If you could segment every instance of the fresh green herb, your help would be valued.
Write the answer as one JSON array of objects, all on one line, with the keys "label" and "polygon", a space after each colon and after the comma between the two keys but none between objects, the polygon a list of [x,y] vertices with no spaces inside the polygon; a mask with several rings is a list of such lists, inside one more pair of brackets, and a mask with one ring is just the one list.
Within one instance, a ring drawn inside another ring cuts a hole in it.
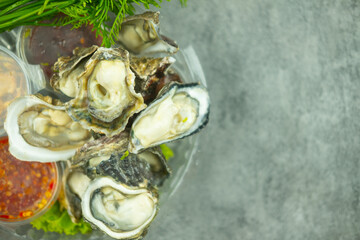
[{"label": "fresh green herb", "polygon": [[60,209],[60,203],[57,201],[46,213],[33,221],[31,223],[33,227],[39,230],[41,229],[47,232],[51,232],[64,233],[68,235],[74,235],[78,233],[82,233],[83,234],[91,232],[91,226],[87,223],[82,220],[78,223],[74,224],[71,220],[70,217],[65,209]]},{"label": "fresh green herb", "polygon": [[121,160],[123,160],[129,155],[129,151],[126,151],[122,156],[120,159]]},{"label": "fresh green herb", "polygon": [[161,144],[160,147],[164,156],[166,160],[168,160],[174,156],[174,154],[171,148],[169,147],[165,144]]},{"label": "fresh green herb", "polygon": [[[115,41],[120,29],[121,24],[126,15],[133,15],[135,11],[134,5],[141,5],[148,9],[152,6],[159,8],[162,0],[19,0],[0,0],[0,33],[23,25],[38,25],[61,26],[71,24],[75,28],[85,25],[91,25],[96,34],[103,36],[103,45],[110,47]],[[179,0],[182,5],[186,5],[187,0]],[[43,20],[49,20],[52,19],[52,23],[44,23]],[[59,17],[59,13],[66,14]]]}]

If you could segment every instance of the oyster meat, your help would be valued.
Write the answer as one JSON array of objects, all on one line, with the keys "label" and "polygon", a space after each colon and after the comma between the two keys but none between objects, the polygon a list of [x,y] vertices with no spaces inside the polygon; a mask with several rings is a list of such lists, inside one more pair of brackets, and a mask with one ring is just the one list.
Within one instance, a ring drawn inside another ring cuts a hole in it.
[{"label": "oyster meat", "polygon": [[208,93],[206,88],[196,83],[186,84],[180,84],[174,82],[163,88],[156,100],[155,100],[143,111],[139,115],[134,122],[131,129],[129,151],[133,153],[137,153],[144,149],[162,144],[171,141],[185,137],[195,133],[206,125],[208,121],[210,103]]},{"label": "oyster meat", "polygon": [[82,212],[85,219],[96,226],[110,236],[116,239],[131,239],[138,238],[147,231],[146,230],[156,215],[158,207],[158,196],[155,190],[150,190],[146,188],[130,187],[124,184],[118,182],[109,177],[100,177],[91,182],[82,196]]},{"label": "oyster meat", "polygon": [[[5,129],[8,135],[10,145],[9,150],[13,156],[21,160],[28,161],[50,162],[54,161],[67,160],[75,154],[77,148],[81,146],[91,138],[91,134],[78,123],[73,121],[67,114],[63,105],[54,105],[35,96],[30,95],[18,98],[9,105],[5,125]],[[49,97],[47,98],[51,101]]]}]

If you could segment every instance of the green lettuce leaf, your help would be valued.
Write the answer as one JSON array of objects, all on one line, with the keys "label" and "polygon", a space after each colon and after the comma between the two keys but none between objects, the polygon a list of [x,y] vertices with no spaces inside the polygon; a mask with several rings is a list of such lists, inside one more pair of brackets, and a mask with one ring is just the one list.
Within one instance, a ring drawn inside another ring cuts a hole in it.
[{"label": "green lettuce leaf", "polygon": [[161,144],[160,147],[164,156],[166,160],[168,160],[173,157],[174,157],[174,153],[173,153],[172,149],[165,144]]},{"label": "green lettuce leaf", "polygon": [[78,233],[82,233],[83,234],[91,232],[91,226],[82,219],[79,223],[73,223],[70,218],[70,217],[65,209],[61,210],[60,208],[60,204],[57,200],[54,205],[43,215],[31,222],[32,226],[37,229],[40,230],[40,229],[46,232],[52,232],[63,233],[69,235],[74,235]]}]

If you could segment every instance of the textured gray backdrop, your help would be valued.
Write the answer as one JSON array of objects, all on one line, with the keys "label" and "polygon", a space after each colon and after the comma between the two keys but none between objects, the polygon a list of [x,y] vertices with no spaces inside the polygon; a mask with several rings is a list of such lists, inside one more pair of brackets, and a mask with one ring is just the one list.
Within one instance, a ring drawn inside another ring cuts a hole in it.
[{"label": "textured gray backdrop", "polygon": [[161,12],[163,20],[173,27],[165,30],[182,45],[192,44],[198,54],[207,78],[212,104],[210,124],[200,135],[202,143],[196,160],[180,188],[170,202],[162,208],[148,235],[149,239],[166,240],[278,239],[360,239],[360,38],[360,1],[354,0],[323,1],[231,0],[226,1],[212,0],[188,0],[188,7],[182,10],[174,0],[170,3],[164,2]]}]

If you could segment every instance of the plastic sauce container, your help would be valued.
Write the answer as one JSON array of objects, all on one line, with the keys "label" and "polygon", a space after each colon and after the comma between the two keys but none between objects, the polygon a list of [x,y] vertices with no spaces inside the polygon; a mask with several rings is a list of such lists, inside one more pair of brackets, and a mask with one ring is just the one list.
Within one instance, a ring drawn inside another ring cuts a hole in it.
[{"label": "plastic sauce container", "polygon": [[59,171],[60,167],[55,163],[46,163],[21,161],[12,156],[8,150],[8,137],[4,137],[0,139],[0,224],[23,224],[28,223],[47,211],[54,203],[57,199],[60,188],[60,176]]},{"label": "plastic sauce container", "polygon": [[4,127],[4,123],[6,115],[6,111],[7,107],[12,100],[19,96],[26,95],[30,91],[28,83],[29,82],[26,68],[22,62],[17,56],[7,49],[0,46],[0,136],[5,135]]}]

